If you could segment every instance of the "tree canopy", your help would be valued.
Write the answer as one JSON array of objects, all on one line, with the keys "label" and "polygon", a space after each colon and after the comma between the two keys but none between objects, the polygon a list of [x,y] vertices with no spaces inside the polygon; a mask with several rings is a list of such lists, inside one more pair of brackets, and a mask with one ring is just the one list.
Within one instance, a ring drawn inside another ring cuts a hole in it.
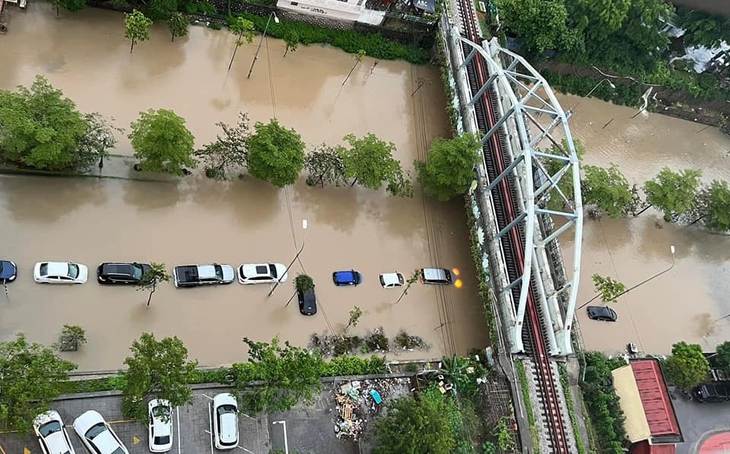
[{"label": "tree canopy", "polygon": [[678,387],[688,391],[703,381],[706,377],[710,369],[708,360],[704,356],[700,345],[696,344],[688,344],[685,342],[678,342],[673,345],[672,350],[672,355],[664,362],[664,370],[668,379]]},{"label": "tree canopy", "polygon": [[351,146],[344,150],[343,157],[345,168],[345,177],[354,179],[352,184],[357,183],[369,189],[379,190],[385,182],[393,181],[400,170],[400,163],[391,156],[395,149],[395,144],[383,141],[369,133],[362,138],[358,139],[352,134],[345,136],[343,140]]},{"label": "tree canopy", "polygon": [[183,14],[178,12],[173,12],[167,19],[167,23],[169,30],[171,34],[171,41],[173,42],[176,37],[186,36],[188,32],[188,20]]},{"label": "tree canopy", "polygon": [[4,429],[30,433],[33,419],[39,414],[47,411],[52,400],[62,393],[62,386],[68,379],[68,373],[76,369],[76,365],[59,358],[54,350],[37,343],[29,343],[23,334],[17,334],[15,339],[0,343],[0,376],[2,380],[0,387],[0,426]]},{"label": "tree canopy", "polygon": [[272,119],[267,125],[257,121],[255,125],[256,132],[248,138],[247,166],[250,174],[256,178],[266,181],[280,188],[293,184],[298,179],[304,164],[304,155],[305,145],[298,133],[292,129],[288,129],[280,125],[276,119]]},{"label": "tree canopy", "polygon": [[337,186],[345,183],[345,175],[346,171],[343,158],[344,148],[340,146],[329,146],[325,144],[321,144],[309,152],[305,157],[304,168],[310,174],[307,178],[307,185],[312,186],[330,184]]},{"label": "tree canopy", "polygon": [[177,0],[149,0],[146,10],[150,19],[155,20],[165,20],[171,17],[178,9],[178,4]]},{"label": "tree canopy", "polygon": [[285,49],[284,58],[289,51],[293,52],[297,50],[300,41],[300,37],[299,33],[295,30],[288,30],[284,35]]},{"label": "tree canopy", "polygon": [[125,18],[124,22],[125,26],[125,37],[129,39],[131,43],[130,50],[131,54],[135,45],[139,41],[144,41],[149,40],[149,31],[153,23],[153,21],[145,16],[142,12],[135,9],[132,13],[125,13]]},{"label": "tree canopy", "polygon": [[730,230],[730,190],[727,181],[713,180],[706,192],[707,202],[707,211],[705,221],[705,225],[712,230],[723,232]]},{"label": "tree canopy", "polygon": [[593,274],[592,279],[596,291],[604,303],[616,302],[619,295],[620,295],[626,291],[625,285],[619,281],[615,280],[608,276],[602,276],[598,274]]},{"label": "tree canopy", "polygon": [[481,144],[478,138],[472,134],[465,134],[451,139],[437,138],[432,144],[428,156],[428,162],[416,161],[415,165],[418,172],[418,178],[426,194],[440,201],[446,201],[464,193],[475,178],[474,167],[480,159],[479,149]]},{"label": "tree canopy", "polygon": [[600,209],[604,211],[612,218],[617,218],[627,214],[632,210],[634,203],[634,197],[632,193],[627,180],[614,163],[608,168],[604,168],[592,166],[583,166],[584,174],[584,178],[581,184],[582,194],[586,203],[595,205]]},{"label": "tree canopy", "polygon": [[727,371],[730,371],[730,340],[718,345],[716,349],[716,353],[715,360],[719,366]]},{"label": "tree canopy", "polygon": [[249,123],[248,114],[243,112],[239,112],[238,122],[234,127],[222,122],[216,123],[222,130],[222,134],[218,135],[215,141],[205,145],[200,149],[195,152],[195,156],[202,161],[208,177],[219,179],[227,179],[231,177],[231,172],[241,169],[246,166],[247,154],[247,143],[250,128]]},{"label": "tree canopy", "polygon": [[388,410],[386,414],[377,418],[374,424],[374,434],[376,446],[373,454],[450,454],[454,452],[457,445],[457,436],[453,419],[461,417],[454,401],[443,395],[436,388],[430,388],[418,394],[418,398],[411,395],[393,400],[388,404]]},{"label": "tree canopy", "polygon": [[682,170],[678,172],[674,172],[665,166],[655,178],[645,183],[644,188],[647,198],[647,202],[660,210],[664,213],[664,220],[668,222],[675,220],[678,216],[690,211],[698,189],[702,172],[698,170]]},{"label": "tree canopy", "polygon": [[151,109],[140,113],[140,118],[131,124],[131,132],[129,136],[136,157],[141,160],[140,165],[141,170],[156,172],[165,172],[175,175],[184,175],[183,168],[188,167],[193,168],[197,165],[193,157],[194,138],[185,125],[185,120],[170,110],[163,109],[155,110]]},{"label": "tree canopy", "polygon": [[[238,363],[233,365],[235,383],[241,393],[240,400],[243,411],[252,413],[263,412],[267,413],[290,410],[298,401],[311,401],[315,393],[321,391],[321,381],[320,374],[325,364],[319,353],[291,345],[286,341],[282,347],[277,336],[269,343],[252,341],[248,338],[243,339],[249,350],[248,363]],[[252,386],[252,382],[261,380],[261,383]]]},{"label": "tree canopy", "polygon": [[64,97],[61,91],[52,87],[44,77],[38,75],[30,88],[19,86],[17,92],[0,90],[0,157],[21,166],[45,170],[62,170],[78,168],[88,164],[88,149],[84,148],[80,149],[80,142],[85,138],[90,127],[82,113],[78,111],[74,102]]},{"label": "tree canopy", "polygon": [[125,359],[124,364],[129,368],[124,373],[126,379],[123,391],[123,410],[126,415],[142,421],[147,421],[147,402],[151,397],[167,400],[173,407],[192,403],[193,399],[192,391],[187,385],[190,375],[197,368],[197,361],[188,360],[188,352],[182,341],[176,337],[168,337],[158,340],[150,333],[143,333],[140,338],[132,343],[131,350],[133,355]]}]

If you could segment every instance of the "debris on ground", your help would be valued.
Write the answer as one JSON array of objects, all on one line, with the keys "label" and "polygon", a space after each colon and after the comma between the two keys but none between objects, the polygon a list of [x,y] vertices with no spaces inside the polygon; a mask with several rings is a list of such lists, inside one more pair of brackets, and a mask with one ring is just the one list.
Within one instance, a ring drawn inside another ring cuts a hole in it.
[{"label": "debris on ground", "polygon": [[368,420],[380,413],[384,403],[389,400],[404,396],[410,391],[410,378],[389,378],[387,379],[359,380],[346,382],[336,386],[333,392],[336,404],[336,418],[333,422],[336,435],[340,439],[344,437],[356,441],[363,435],[367,427]]}]

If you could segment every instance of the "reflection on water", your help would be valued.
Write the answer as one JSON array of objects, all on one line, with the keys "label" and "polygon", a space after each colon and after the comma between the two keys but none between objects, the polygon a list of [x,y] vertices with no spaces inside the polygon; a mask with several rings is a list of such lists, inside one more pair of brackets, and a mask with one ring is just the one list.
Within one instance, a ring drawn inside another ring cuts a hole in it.
[{"label": "reflection on water", "polygon": [[[4,237],[1,254],[16,261],[20,271],[0,316],[0,339],[22,329],[32,340],[54,343],[63,323],[83,326],[90,342],[68,357],[85,369],[112,369],[120,367],[132,341],[147,330],[159,336],[178,335],[204,366],[245,360],[244,336],[265,341],[276,335],[305,346],[311,333],[342,329],[354,304],[366,311],[354,333],[361,334],[381,326],[390,337],[403,328],[432,344],[431,351],[401,354],[405,357],[433,357],[485,346],[487,336],[470,255],[462,203],[425,203],[419,191],[413,199],[391,198],[382,193],[357,188],[308,188],[303,180],[283,191],[249,178],[217,183],[198,174],[183,179],[165,182],[0,176],[0,231]],[[147,108],[170,108],[185,118],[199,145],[216,138],[218,121],[235,123],[239,111],[249,111],[252,121],[267,121],[275,111],[280,122],[299,131],[308,144],[337,143],[349,132],[361,136],[369,132],[397,145],[397,157],[408,169],[425,143],[447,132],[444,97],[438,83],[427,84],[411,97],[416,76],[439,81],[438,71],[424,66],[413,70],[404,62],[382,62],[369,74],[373,61],[367,59],[343,88],[342,82],[352,63],[351,56],[324,46],[303,46],[283,59],[284,43],[270,38],[249,81],[245,77],[255,46],[242,46],[230,74],[226,70],[234,38],[227,32],[191,26],[189,37],[171,43],[164,23],[153,27],[150,41],[139,44],[130,56],[123,34],[123,15],[92,8],[56,19],[53,9],[34,2],[26,14],[13,14],[12,31],[3,37],[0,89],[30,84],[36,74],[43,74],[85,111],[100,111],[125,127]],[[93,281],[94,269],[101,261],[156,261],[171,266],[188,263],[290,262],[303,240],[307,247],[289,272],[292,277],[304,272],[314,277],[320,313],[313,317],[300,316],[296,300],[285,307],[294,289],[288,281],[267,298],[269,287],[232,285],[213,288],[177,290],[170,284],[161,285],[146,308],[147,294],[131,288],[102,287]],[[397,270],[407,275],[426,265],[461,268],[464,287],[444,289],[414,285],[402,302],[393,306],[399,291],[380,289],[377,274]],[[37,260],[73,260],[90,266],[92,277],[85,285],[72,287],[40,286],[31,281],[32,266]],[[366,279],[358,288],[336,288],[330,280],[333,270],[356,268]],[[123,136],[116,153],[132,155],[128,140]],[[305,238],[299,228],[302,219],[310,221]]]},{"label": "reflection on water", "polygon": [[[628,342],[637,342],[647,353],[668,354],[674,341],[700,343],[707,352],[730,337],[730,319],[718,320],[730,312],[730,285],[728,278],[730,271],[730,237],[709,233],[696,228],[665,224],[660,213],[650,210],[636,218],[611,220],[605,217],[600,221],[586,220],[583,240],[582,283],[579,293],[579,303],[590,300],[595,293],[589,276],[595,273],[612,276],[630,287],[672,266],[671,245],[676,247],[675,265],[669,272],[626,294],[614,306],[620,320],[614,324],[589,321],[582,310],[578,314],[583,335],[588,348],[614,352],[624,349]],[[619,165],[629,182],[641,186],[666,166],[675,170],[689,168],[702,169],[705,182],[715,178],[730,180],[730,140],[716,129],[656,114],[643,114],[631,119],[637,111],[591,99],[581,100],[571,121],[571,133],[586,144],[585,164],[607,166],[611,163]],[[572,256],[572,243],[564,240],[564,257],[569,261]],[[562,96],[562,106],[575,105],[579,99],[572,96]]]}]

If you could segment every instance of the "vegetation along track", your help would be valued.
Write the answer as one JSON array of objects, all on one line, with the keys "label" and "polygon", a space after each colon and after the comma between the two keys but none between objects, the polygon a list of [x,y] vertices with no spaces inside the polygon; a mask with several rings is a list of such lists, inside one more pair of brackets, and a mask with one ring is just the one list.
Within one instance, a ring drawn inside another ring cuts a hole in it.
[{"label": "vegetation along track", "polygon": [[[559,378],[551,366],[545,334],[542,329],[542,315],[538,304],[533,280],[531,278],[528,295],[527,310],[528,323],[523,335],[526,354],[532,355],[535,365],[539,402],[534,403],[540,407],[546,423],[547,440],[550,444],[550,452],[558,454],[570,454],[570,445],[566,431],[566,423],[561,413],[560,395],[558,389],[560,385]],[[511,174],[493,188],[492,197],[499,229],[503,229],[518,217],[520,209],[516,202],[515,179]],[[524,271],[524,228],[521,222],[500,239],[510,282],[514,282],[522,276]],[[511,157],[506,151],[504,135],[500,132],[492,136],[484,145],[485,164],[490,182],[494,180],[511,164]],[[482,133],[486,134],[498,120],[495,95],[489,88],[474,106],[478,125]],[[476,43],[481,44],[481,36],[471,0],[457,0],[462,23],[462,29],[468,39]],[[466,67],[472,95],[476,94],[481,86],[488,80],[487,65],[482,56],[477,54]],[[515,302],[518,302],[522,284],[513,287],[511,291]],[[465,56],[472,50],[467,44],[462,43]]]}]

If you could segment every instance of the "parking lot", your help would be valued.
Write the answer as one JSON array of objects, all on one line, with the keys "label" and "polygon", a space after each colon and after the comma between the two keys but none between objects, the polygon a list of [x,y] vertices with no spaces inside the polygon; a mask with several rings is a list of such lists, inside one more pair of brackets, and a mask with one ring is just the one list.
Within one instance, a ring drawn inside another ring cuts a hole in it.
[{"label": "parking lot", "polygon": [[[55,401],[52,408],[58,411],[64,422],[75,449],[78,454],[87,452],[72,427],[74,419],[88,410],[96,410],[109,422],[115,432],[128,449],[131,454],[149,453],[148,444],[147,427],[137,422],[124,419],[121,410],[121,398],[116,396]],[[195,391],[193,404],[174,409],[172,414],[173,432],[173,447],[170,453],[187,454],[197,454],[214,453],[211,431],[212,423],[210,405],[215,394],[227,391],[221,387]],[[239,414],[239,452],[254,454],[269,454],[269,425],[265,415],[255,417]],[[0,438],[0,452],[7,454],[28,454],[41,453],[39,445],[34,436],[22,437],[12,434],[2,434]]]}]

